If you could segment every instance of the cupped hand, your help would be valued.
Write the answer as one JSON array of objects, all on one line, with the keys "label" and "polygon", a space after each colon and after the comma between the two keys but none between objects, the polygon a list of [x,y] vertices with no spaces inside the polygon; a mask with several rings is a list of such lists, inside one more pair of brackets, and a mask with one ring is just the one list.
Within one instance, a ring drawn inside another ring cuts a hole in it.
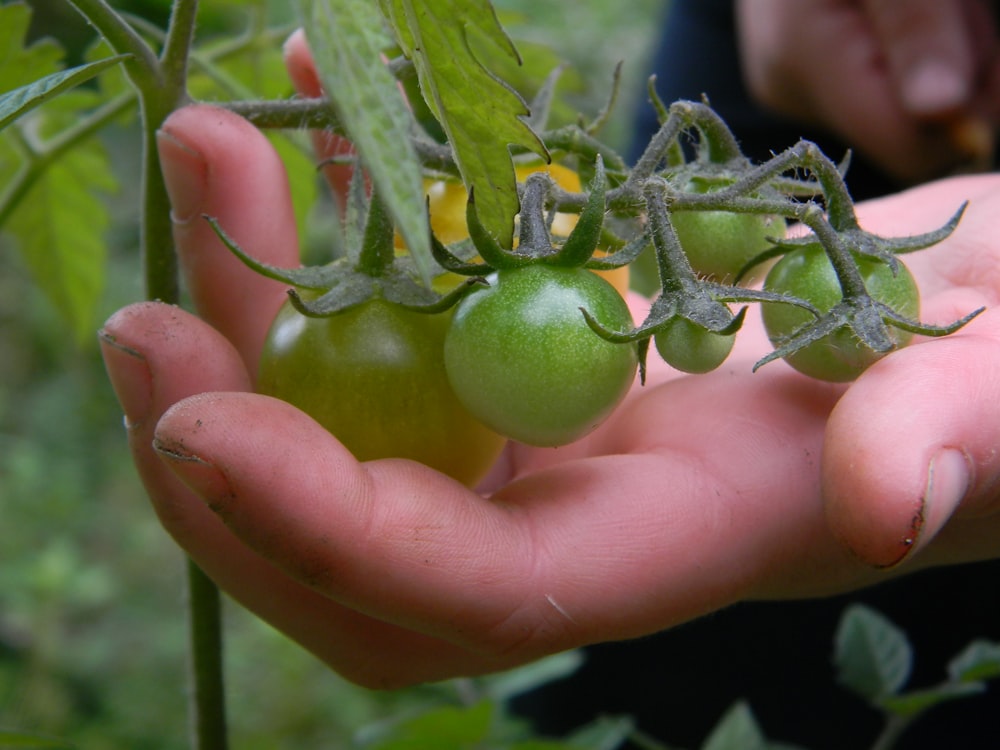
[{"label": "cupped hand", "polygon": [[740,54],[748,87],[760,103],[782,114],[831,131],[897,179],[912,183],[990,162],[1000,120],[1000,41],[993,3],[986,0],[910,0],[903,2],[879,0],[741,0],[737,5]]},{"label": "cupped hand", "polygon": [[[124,409],[131,452],[156,511],[175,541],[230,595],[357,683],[382,688],[498,670],[574,646],[653,633],[744,599],[816,596],[843,591],[926,566],[990,558],[999,554],[1000,318],[992,309],[950,338],[918,343],[877,363],[849,388],[812,381],[778,362],[751,373],[752,362],[768,350],[756,316],[745,325],[732,358],[716,373],[685,378],[658,364],[610,420],[579,443],[552,450],[512,446],[486,486],[475,492],[414,462],[389,459],[358,463],[334,437],[293,406],[252,392],[254,365],[267,326],[286,289],[247,270],[221,245],[201,216],[210,213],[253,256],[276,265],[297,265],[297,238],[283,168],[265,138],[248,123],[223,110],[196,104],[172,114],[161,130],[159,142],[184,274],[199,316],[155,301],[128,306],[110,318],[100,335],[108,372]],[[912,258],[926,293],[924,320],[943,323],[1000,296],[1000,253],[992,223],[1000,208],[1000,176],[945,181],[862,207],[863,224],[884,234],[917,232],[944,221],[962,200],[972,201],[953,238]]]}]

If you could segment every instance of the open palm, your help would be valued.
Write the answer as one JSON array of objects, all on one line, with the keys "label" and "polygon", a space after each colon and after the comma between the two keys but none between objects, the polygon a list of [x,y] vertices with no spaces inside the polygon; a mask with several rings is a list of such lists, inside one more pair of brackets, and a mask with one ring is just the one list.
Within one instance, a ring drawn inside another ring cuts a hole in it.
[{"label": "open palm", "polygon": [[[211,213],[251,255],[278,266],[298,263],[298,244],[283,167],[262,134],[233,114],[199,104],[174,113],[160,133],[160,151],[174,209],[175,235],[186,280],[200,317],[157,302],[123,308],[107,322],[101,338],[109,373],[123,406],[135,462],[165,529],[222,588],[350,679],[379,688],[501,669],[570,647],[652,633],[741,600],[815,596],[851,589],[917,568],[1000,556],[1000,457],[1000,315],[991,309],[952,337],[915,344],[880,361],[849,387],[811,381],[779,362],[750,373],[768,344],[755,315],[750,316],[729,362],[711,375],[681,377],[660,363],[607,423],[578,443],[553,450],[511,446],[478,493],[420,465],[398,459],[359,463],[312,418],[282,402],[252,393],[252,373],[268,325],[286,289],[247,270],[224,248],[200,216]],[[923,319],[944,323],[1000,297],[1000,249],[991,223],[1000,210],[1000,176],[953,179],[859,207],[864,227],[883,234],[917,233],[942,224],[963,200],[971,203],[952,238],[909,262],[925,293]],[[301,90],[315,85],[293,44],[289,66]]]}]

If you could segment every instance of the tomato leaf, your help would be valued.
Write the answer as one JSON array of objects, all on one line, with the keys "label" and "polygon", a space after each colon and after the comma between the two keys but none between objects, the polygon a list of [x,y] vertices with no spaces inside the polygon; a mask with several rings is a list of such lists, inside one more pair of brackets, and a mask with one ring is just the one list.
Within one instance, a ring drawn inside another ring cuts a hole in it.
[{"label": "tomato leaf", "polygon": [[412,118],[396,81],[381,59],[381,54],[390,44],[382,17],[370,0],[298,0],[302,20],[324,89],[332,101],[337,118],[349,135],[374,186],[425,279],[430,279],[431,259],[429,231],[424,203],[421,165],[411,141]]},{"label": "tomato leaf", "polygon": [[421,747],[431,747],[441,750],[459,750],[470,747],[480,746],[488,735],[497,707],[489,701],[482,701],[467,707],[443,706],[432,709],[390,727],[373,727],[373,733],[382,730],[388,736],[372,738],[375,742],[365,743],[369,750],[408,750]]},{"label": "tomato leaf", "polygon": [[896,625],[879,613],[863,605],[853,605],[844,612],[837,630],[835,641],[835,661],[840,682],[864,698],[877,703],[892,695],[897,694],[908,679],[912,665],[912,649],[906,636]]},{"label": "tomato leaf", "polygon": [[736,702],[719,721],[702,745],[702,750],[766,750],[767,742],[749,707],[744,702]]},{"label": "tomato leaf", "polygon": [[106,69],[131,56],[118,55],[48,75],[41,79],[16,89],[0,96],[0,130],[15,120],[60,94],[95,77]]},{"label": "tomato leaf", "polygon": [[504,247],[510,248],[513,240],[513,218],[518,209],[516,182],[510,151],[512,145],[547,157],[545,146],[524,119],[529,113],[527,105],[517,93],[488,70],[483,63],[498,55],[519,60],[517,50],[501,26],[489,0],[378,0],[405,55],[414,63],[424,99],[442,127],[452,147],[465,185],[475,192],[481,222]]},{"label": "tomato leaf", "polygon": [[27,48],[22,46],[27,34],[33,9],[22,3],[14,3],[0,7],[0,91],[9,91],[31,83],[60,69],[63,51],[59,44],[49,38],[39,40]]},{"label": "tomato leaf", "polygon": [[103,290],[106,249],[103,234],[109,223],[108,211],[94,191],[112,191],[117,184],[111,173],[106,153],[100,143],[92,140],[66,153],[42,172],[29,191],[10,216],[4,229],[12,234],[34,280],[58,310],[79,342],[89,340],[96,324],[97,307]]},{"label": "tomato leaf", "polygon": [[976,640],[971,643],[948,664],[948,673],[951,680],[963,682],[968,682],[1000,678],[1000,643],[983,640]]},{"label": "tomato leaf", "polygon": [[895,715],[907,717],[913,717],[933,707],[948,701],[965,698],[982,693],[986,688],[985,684],[980,682],[963,682],[957,683],[947,682],[940,685],[927,689],[887,696],[878,703],[881,708]]},{"label": "tomato leaf", "polygon": [[7,748],[44,748],[50,750],[70,750],[73,746],[70,742],[31,733],[4,730],[0,730],[0,747]]}]

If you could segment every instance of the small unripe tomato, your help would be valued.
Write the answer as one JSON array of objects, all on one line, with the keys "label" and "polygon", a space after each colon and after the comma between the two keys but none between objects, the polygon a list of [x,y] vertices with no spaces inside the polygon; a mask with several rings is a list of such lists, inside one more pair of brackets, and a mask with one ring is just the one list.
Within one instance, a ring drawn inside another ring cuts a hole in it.
[{"label": "small unripe tomato", "polygon": [[[768,273],[764,286],[766,290],[795,296],[810,302],[822,313],[827,312],[843,299],[842,291],[837,275],[824,250],[816,244],[793,250],[782,258]],[[844,326],[784,358],[793,368],[814,378],[836,382],[851,381],[884,355],[863,345],[848,327]],[[888,264],[868,257],[856,257],[857,264],[869,294],[901,315],[914,320],[919,316],[919,291],[912,275],[903,263],[899,262],[895,275]],[[792,305],[776,303],[763,303],[762,318],[771,342],[777,346],[790,335],[815,319],[808,311]],[[912,333],[889,325],[888,331],[898,347],[906,345],[912,338]]]}]

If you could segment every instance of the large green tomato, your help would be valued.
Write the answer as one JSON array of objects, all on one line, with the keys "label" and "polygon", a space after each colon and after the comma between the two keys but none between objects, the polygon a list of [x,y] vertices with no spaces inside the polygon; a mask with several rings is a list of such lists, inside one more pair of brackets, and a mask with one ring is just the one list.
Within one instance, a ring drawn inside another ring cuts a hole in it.
[{"label": "large green tomato", "polygon": [[339,439],[359,460],[395,457],[416,460],[471,486],[483,477],[500,453],[505,440],[475,419],[458,401],[445,374],[442,351],[451,314],[421,314],[381,300],[371,300],[336,315],[321,318],[305,317],[287,302],[280,310],[270,328],[260,362],[258,392],[281,398],[309,414]]},{"label": "large green tomato", "polygon": [[[771,269],[765,281],[765,289],[775,292],[789,294],[811,302],[821,313],[825,313],[843,299],[839,281],[826,253],[821,247],[813,245],[794,250],[786,255]],[[784,358],[792,367],[814,378],[836,382],[849,382],[884,354],[869,349],[861,343],[849,328],[841,327],[819,340]],[[919,293],[916,283],[908,269],[900,261],[896,275],[886,263],[865,257],[857,257],[857,263],[869,294],[905,317],[916,319],[919,314]],[[808,311],[788,304],[766,303],[762,305],[762,318],[770,340],[777,346],[788,336],[814,319]],[[890,326],[888,330],[897,346],[904,346],[913,338],[910,332]]]},{"label": "large green tomato", "polygon": [[633,381],[637,364],[636,345],[608,343],[589,328],[580,308],[584,308],[608,330],[628,331],[634,324],[624,300],[608,282],[587,270],[536,264],[497,272],[488,277],[489,286],[468,295],[457,307],[445,344],[445,366],[459,400],[476,416],[499,433],[522,442],[540,446],[558,446],[578,439],[598,426],[624,397]]}]

